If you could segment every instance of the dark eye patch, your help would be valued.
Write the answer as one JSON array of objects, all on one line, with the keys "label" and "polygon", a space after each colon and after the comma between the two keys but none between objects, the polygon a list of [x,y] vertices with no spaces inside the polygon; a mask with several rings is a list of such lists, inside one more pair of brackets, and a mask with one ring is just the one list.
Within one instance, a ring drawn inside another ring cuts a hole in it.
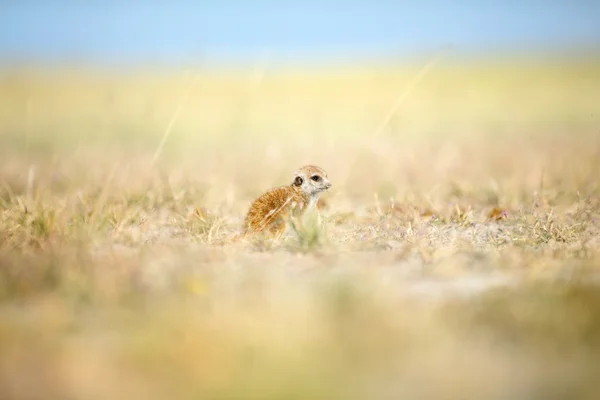
[{"label": "dark eye patch", "polygon": [[311,177],[312,180],[316,182],[320,181],[321,177],[317,175],[315,175]]}]

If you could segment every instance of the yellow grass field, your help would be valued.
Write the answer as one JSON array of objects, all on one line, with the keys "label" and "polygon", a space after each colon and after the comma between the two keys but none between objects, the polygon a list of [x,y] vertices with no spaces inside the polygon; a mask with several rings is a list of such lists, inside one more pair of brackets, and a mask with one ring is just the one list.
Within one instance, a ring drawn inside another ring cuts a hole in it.
[{"label": "yellow grass field", "polygon": [[[293,68],[154,70],[104,73],[93,69],[4,70],[0,78],[0,399],[361,399],[597,399],[600,345],[600,59],[440,61],[420,80],[424,63]],[[277,242],[255,241],[232,243],[251,200],[270,187],[291,183],[293,172],[302,164],[317,164],[325,169],[334,185],[319,205],[322,221]]]}]

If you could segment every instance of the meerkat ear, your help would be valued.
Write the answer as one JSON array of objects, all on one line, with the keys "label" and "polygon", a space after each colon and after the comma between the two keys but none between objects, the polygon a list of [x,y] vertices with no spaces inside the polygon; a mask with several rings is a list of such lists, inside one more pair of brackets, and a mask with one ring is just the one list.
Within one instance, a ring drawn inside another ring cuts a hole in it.
[{"label": "meerkat ear", "polygon": [[303,178],[299,176],[296,176],[294,181],[293,184],[295,186],[301,186],[303,183]]}]

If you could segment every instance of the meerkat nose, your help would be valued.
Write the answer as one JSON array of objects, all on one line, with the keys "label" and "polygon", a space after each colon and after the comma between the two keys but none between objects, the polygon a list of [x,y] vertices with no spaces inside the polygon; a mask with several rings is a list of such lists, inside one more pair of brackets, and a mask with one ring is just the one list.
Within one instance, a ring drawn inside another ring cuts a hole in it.
[{"label": "meerkat nose", "polygon": [[328,189],[332,187],[332,183],[331,182],[327,182],[326,184],[326,188]]}]

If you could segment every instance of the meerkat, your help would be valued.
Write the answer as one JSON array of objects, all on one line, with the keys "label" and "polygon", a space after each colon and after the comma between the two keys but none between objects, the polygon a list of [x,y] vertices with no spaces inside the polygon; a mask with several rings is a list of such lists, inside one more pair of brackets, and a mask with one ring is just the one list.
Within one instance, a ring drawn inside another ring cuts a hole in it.
[{"label": "meerkat", "polygon": [[245,218],[244,225],[244,237],[252,233],[267,232],[276,237],[281,237],[285,231],[288,219],[292,216],[299,217],[316,206],[321,193],[331,188],[332,184],[329,180],[326,173],[322,168],[312,165],[306,165],[297,170],[290,185],[272,189],[263,194],[253,201]]}]

